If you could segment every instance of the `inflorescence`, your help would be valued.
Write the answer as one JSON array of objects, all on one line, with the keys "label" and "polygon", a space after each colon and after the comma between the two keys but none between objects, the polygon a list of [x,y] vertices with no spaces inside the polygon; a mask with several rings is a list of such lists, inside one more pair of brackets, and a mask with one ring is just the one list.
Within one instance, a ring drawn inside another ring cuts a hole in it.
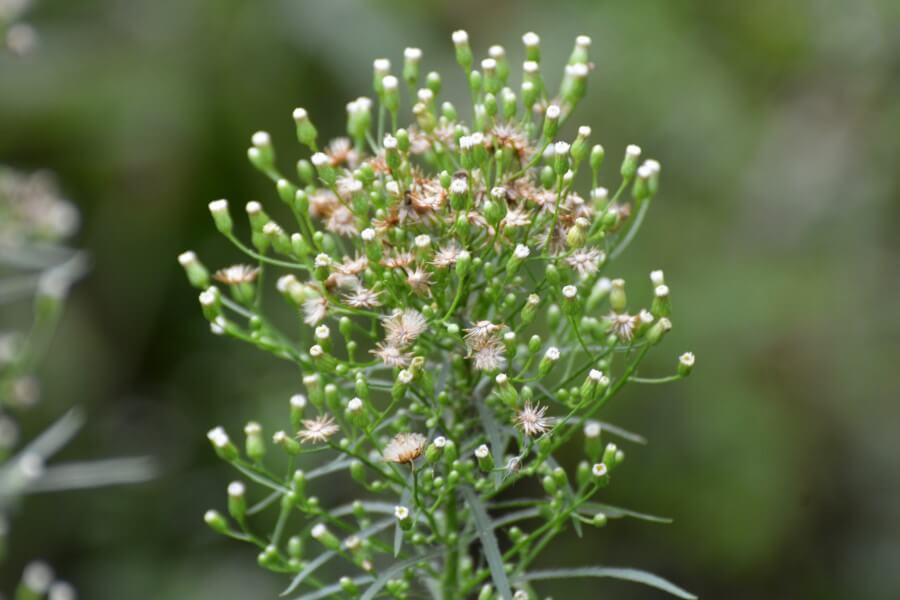
[{"label": "inflorescence", "polygon": [[[290,176],[279,168],[271,135],[257,131],[248,152],[249,161],[273,182],[282,206],[267,212],[258,201],[246,204],[250,243],[240,240],[226,199],[209,203],[215,226],[251,263],[226,267],[211,276],[193,251],[179,257],[214,333],[243,340],[299,366],[304,389],[289,398],[289,427],[267,434],[257,422],[247,424],[243,451],[220,426],[208,434],[218,455],[267,492],[250,503],[243,481],[228,486],[229,518],[211,509],[205,519],[215,531],[259,546],[262,567],[291,575],[290,593],[308,586],[310,599],[342,593],[370,598],[383,591],[402,599],[420,585],[444,598],[532,598],[534,579],[599,575],[591,570],[530,571],[541,550],[568,526],[603,525],[610,518],[641,515],[592,501],[624,461],[624,450],[601,440],[601,431],[631,439],[632,435],[593,419],[628,382],[657,383],[686,377],[693,366],[693,354],[681,355],[675,375],[656,379],[637,377],[638,365],[672,327],[669,289],[660,270],[650,274],[649,307],[636,308],[622,279],[610,275],[612,263],[632,241],[658,188],[660,165],[634,145],[626,147],[613,193],[600,185],[605,148],[590,144],[591,128],[582,126],[570,142],[560,139],[562,128],[586,93],[591,39],[579,35],[555,95],[544,81],[538,35],[526,34],[521,87],[514,93],[506,50],[495,45],[477,66],[465,31],[451,37],[471,94],[471,123],[449,102],[441,102],[442,78],[433,71],[422,77],[422,51],[408,47],[398,76],[387,58],[374,61],[374,100],[363,96],[347,104],[347,135],[323,145],[306,109],[294,110],[297,138],[311,153]],[[312,491],[314,480],[349,477],[359,485],[360,498],[350,504],[326,508]],[[279,330],[261,308],[265,279],[298,316],[294,332]],[[584,457],[571,474],[553,459],[557,451],[576,436],[583,438]],[[328,584],[317,569],[333,557],[345,562],[345,577]],[[277,523],[271,534],[260,534],[251,517],[277,506]],[[537,479],[546,493],[539,499],[519,498],[519,481]],[[270,451],[287,454],[288,470],[280,474],[267,465]],[[407,88],[413,122],[401,128],[401,88]],[[580,180],[591,181],[589,194],[576,192]],[[669,592],[692,596],[663,581]],[[659,586],[660,579],[647,575],[643,582]]]}]

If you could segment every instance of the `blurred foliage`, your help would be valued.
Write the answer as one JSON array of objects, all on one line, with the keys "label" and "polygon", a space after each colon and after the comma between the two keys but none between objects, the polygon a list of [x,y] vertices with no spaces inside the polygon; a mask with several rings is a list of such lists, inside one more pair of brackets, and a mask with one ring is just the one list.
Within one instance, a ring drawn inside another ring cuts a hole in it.
[{"label": "blurred foliage", "polygon": [[[293,138],[292,107],[305,105],[325,135],[342,133],[345,102],[368,92],[372,56],[390,56],[398,65],[404,45],[423,47],[425,69],[450,65],[450,30],[467,28],[477,53],[498,40],[519,57],[521,32],[541,33],[546,63],[562,63],[576,33],[594,37],[591,105],[580,108],[578,117],[613,154],[635,141],[663,163],[663,187],[639,243],[629,250],[625,278],[641,279],[653,268],[665,269],[679,324],[666,343],[673,361],[649,367],[668,373],[682,349],[698,354],[696,373],[683,385],[631,390],[604,418],[647,435],[650,446],[628,446],[629,460],[608,501],[675,517],[671,526],[621,523],[554,545],[546,564],[576,565],[586,552],[602,564],[645,566],[708,598],[788,597],[894,599],[900,596],[900,405],[895,363],[900,356],[899,277],[900,174],[900,6],[893,0],[702,1],[444,2],[317,0],[302,1],[42,0],[27,15],[40,40],[30,57],[0,56],[0,161],[28,169],[51,167],[84,214],[81,241],[94,260],[92,273],[75,291],[43,372],[47,404],[36,424],[74,402],[88,407],[90,421],[71,452],[90,446],[90,455],[152,454],[165,465],[162,478],[132,488],[37,497],[15,518],[14,548],[1,584],[16,578],[27,558],[44,556],[88,598],[274,598],[279,580],[257,569],[250,550],[217,539],[201,522],[206,507],[223,504],[228,472],[217,464],[203,434],[213,424],[238,425],[263,411],[270,426],[285,418],[287,399],[298,383],[296,372],[210,334],[174,257],[191,246],[213,267],[235,260],[215,238],[205,204],[221,196],[238,203],[273,195],[270,187],[244,160],[251,132],[266,128],[281,145]],[[558,597],[595,598],[598,589],[624,599],[657,597],[654,592],[613,583],[555,588]],[[463,97],[463,82],[446,79],[450,98]]]}]

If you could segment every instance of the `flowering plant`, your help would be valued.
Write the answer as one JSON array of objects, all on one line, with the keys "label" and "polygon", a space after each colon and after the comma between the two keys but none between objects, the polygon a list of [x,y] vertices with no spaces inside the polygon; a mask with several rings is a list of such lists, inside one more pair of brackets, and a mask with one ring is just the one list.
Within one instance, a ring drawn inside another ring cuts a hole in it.
[{"label": "flowering plant", "polygon": [[[604,147],[589,144],[591,128],[580,126],[572,143],[559,140],[560,130],[586,92],[590,38],[578,36],[558,92],[552,95],[541,74],[539,36],[526,33],[522,84],[518,96],[509,86],[510,65],[503,47],[493,46],[476,71],[466,33],[458,30],[451,39],[471,92],[473,122],[467,125],[451,102],[439,102],[443,79],[435,72],[420,76],[421,51],[407,47],[399,79],[386,58],[374,61],[375,104],[365,96],[347,104],[347,135],[320,148],[318,132],[303,108],[293,111],[298,139],[313,155],[297,162],[294,177],[280,171],[270,135],[256,132],[247,155],[254,166],[271,179],[292,226],[282,225],[256,201],[246,204],[251,243],[239,238],[226,199],[209,203],[215,225],[253,264],[227,267],[211,275],[192,251],[179,257],[213,332],[242,340],[298,366],[305,389],[289,398],[289,426],[268,435],[257,422],[248,422],[243,452],[220,426],[208,432],[214,450],[244,476],[228,486],[228,518],[211,509],[204,518],[215,531],[258,546],[260,566],[291,576],[285,595],[309,587],[299,598],[409,596],[418,588],[440,598],[531,598],[538,580],[568,577],[616,577],[644,583],[688,599],[693,596],[663,579],[636,569],[590,567],[532,570],[535,559],[566,527],[601,526],[616,517],[655,518],[595,501],[626,457],[617,444],[601,442],[601,431],[628,439],[631,434],[592,419],[629,382],[663,382],[685,377],[694,365],[691,353],[681,355],[674,375],[657,379],[639,378],[638,366],[671,328],[669,291],[661,271],[651,273],[652,302],[640,310],[626,296],[625,281],[604,275],[633,239],[658,188],[660,165],[632,145],[626,149],[614,194],[599,185]],[[262,308],[263,278],[276,270],[276,289],[303,322],[295,338],[276,327]],[[312,489],[323,479],[353,479],[361,496],[350,504],[324,507]],[[575,437],[582,437],[584,459],[570,472],[557,462],[555,454]],[[273,532],[260,534],[253,517],[271,507],[278,513]],[[323,579],[323,566],[334,558],[346,562],[345,575],[332,584]],[[414,123],[400,128],[401,90],[409,90]],[[546,495],[523,498],[521,481],[537,478]],[[246,482],[260,485],[268,493],[249,502]],[[270,452],[283,453],[287,469],[272,469]],[[590,195],[575,192],[578,177],[590,180]]]}]

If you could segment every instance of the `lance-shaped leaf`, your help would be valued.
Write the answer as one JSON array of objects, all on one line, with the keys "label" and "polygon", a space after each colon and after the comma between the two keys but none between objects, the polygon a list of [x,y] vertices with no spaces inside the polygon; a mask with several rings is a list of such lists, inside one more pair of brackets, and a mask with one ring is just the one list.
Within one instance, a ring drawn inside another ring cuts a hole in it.
[{"label": "lance-shaped leaf", "polygon": [[500,593],[501,598],[512,598],[511,587],[509,583],[493,528],[486,510],[478,495],[470,487],[463,487],[462,491],[473,517],[478,535],[495,585]]},{"label": "lance-shaped leaf", "polygon": [[610,578],[635,582],[650,586],[686,600],[696,600],[697,596],[654,574],[641,570],[630,568],[606,567],[582,567],[580,568],[565,568],[537,571],[527,573],[518,578],[519,581],[529,581],[586,577],[603,578]]}]

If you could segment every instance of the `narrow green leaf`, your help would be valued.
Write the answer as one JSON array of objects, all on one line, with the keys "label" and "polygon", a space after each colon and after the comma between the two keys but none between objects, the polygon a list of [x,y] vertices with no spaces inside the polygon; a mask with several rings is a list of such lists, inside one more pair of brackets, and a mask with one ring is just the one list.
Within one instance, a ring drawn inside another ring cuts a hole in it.
[{"label": "narrow green leaf", "polygon": [[407,568],[425,560],[429,560],[438,556],[444,552],[444,548],[438,548],[419,556],[414,557],[398,562],[383,570],[376,580],[369,586],[360,598],[360,600],[372,600],[391,578],[400,573]]},{"label": "narrow green leaf", "polygon": [[564,568],[529,572],[518,578],[522,581],[528,581],[585,577],[612,578],[640,583],[666,592],[680,598],[687,600],[696,600],[697,596],[652,573],[636,569],[628,568],[604,567],[583,567],[579,568]]},{"label": "narrow green leaf", "polygon": [[493,473],[494,485],[500,485],[503,475],[503,471],[498,469],[503,466],[503,461],[507,439],[502,434],[501,429],[493,415],[492,411],[488,410],[484,403],[484,399],[476,399],[475,404],[489,441],[494,464],[498,468]]},{"label": "narrow green leaf", "polygon": [[621,438],[631,442],[643,445],[647,445],[647,439],[640,435],[627,430],[615,425],[606,422],[600,421],[601,426],[603,431],[608,432]]},{"label": "narrow green leaf", "polygon": [[502,556],[486,510],[478,495],[470,487],[462,487],[462,493],[472,513],[481,545],[490,569],[492,578],[502,598],[512,598],[511,588],[504,568]]},{"label": "narrow green leaf", "polygon": [[590,502],[586,502],[579,508],[579,512],[591,513],[602,512],[609,518],[616,518],[629,517],[641,520],[658,523],[668,524],[674,522],[671,518],[652,515],[606,504]]}]

